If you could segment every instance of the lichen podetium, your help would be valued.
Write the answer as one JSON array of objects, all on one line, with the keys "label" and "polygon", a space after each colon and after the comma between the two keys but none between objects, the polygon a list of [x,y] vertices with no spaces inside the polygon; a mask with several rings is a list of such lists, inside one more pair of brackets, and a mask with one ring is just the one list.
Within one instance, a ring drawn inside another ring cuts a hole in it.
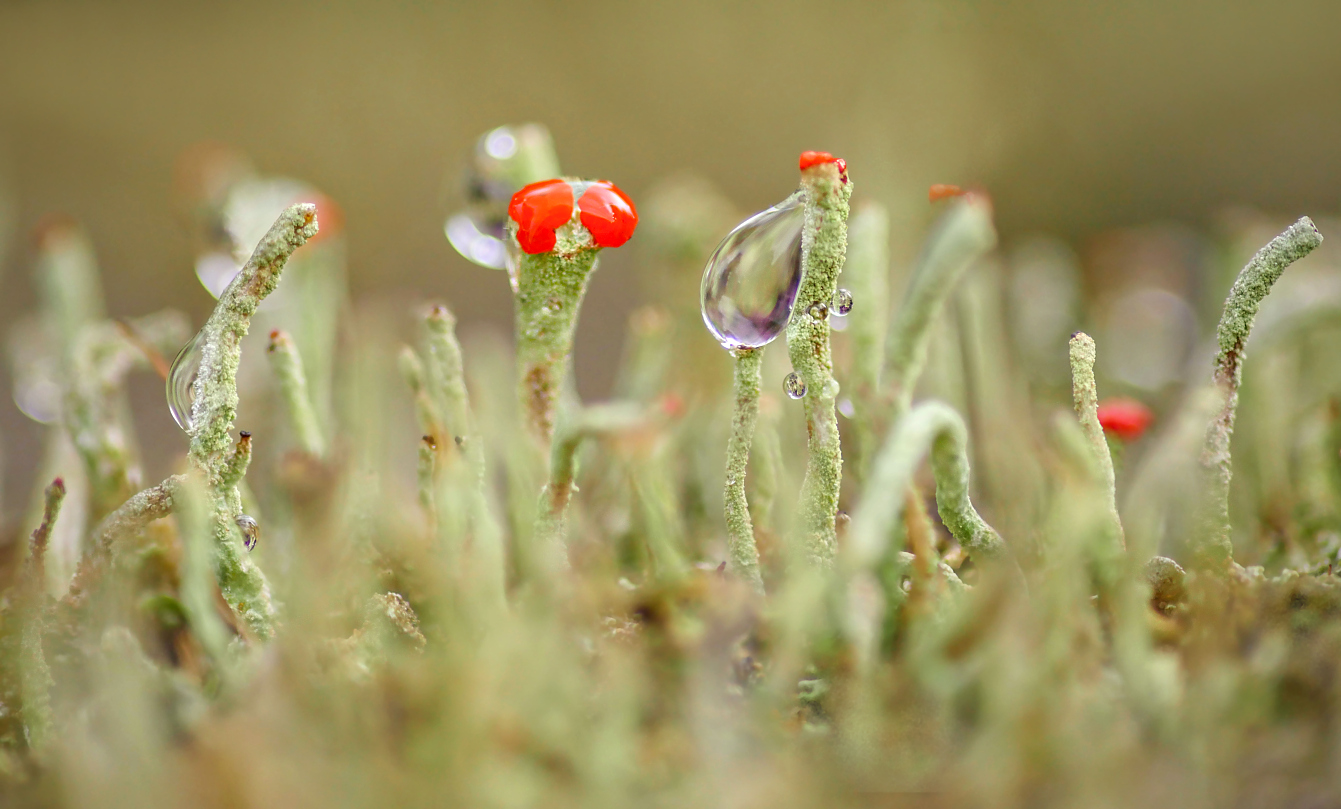
[{"label": "lichen podetium", "polygon": [[731,351],[734,361],[734,410],[731,433],[728,440],[726,474],[724,495],[726,520],[728,532],[728,563],[732,572],[744,580],[759,594],[765,593],[760,568],[760,563],[745,486],[753,436],[758,415],[763,348],[741,348]]},{"label": "lichen podetium", "polygon": [[236,380],[241,354],[241,341],[260,302],[276,288],[285,263],[292,253],[318,232],[315,205],[299,203],[284,211],[259,243],[248,261],[223,294],[201,332],[201,361],[195,384],[190,423],[188,459],[191,465],[203,473],[209,490],[212,513],[210,522],[215,548],[215,570],[224,598],[258,639],[267,640],[273,635],[275,611],[264,574],[245,548],[235,519],[241,512],[241,497],[234,480],[234,448],[230,434],[237,414],[238,400]]},{"label": "lichen podetium", "polygon": [[846,253],[849,201],[852,190],[844,162],[824,153],[805,152],[801,158],[801,177],[805,200],[805,221],[802,238],[802,277],[787,332],[788,350],[793,367],[805,384],[804,403],[808,436],[807,465],[801,491],[799,521],[806,556],[813,565],[825,568],[831,567],[836,550],[836,519],[842,471],[842,460],[835,404],[839,386],[833,376],[829,321],[809,316],[810,307],[821,304],[826,310],[836,291]]},{"label": "lichen podetium", "polygon": [[1223,569],[1232,562],[1231,526],[1229,516],[1229,489],[1232,476],[1230,445],[1235,420],[1245,347],[1261,302],[1288,266],[1313,251],[1323,240],[1310,217],[1302,217],[1257,252],[1238,275],[1227,297],[1217,331],[1218,352],[1214,367],[1214,381],[1223,399],[1222,408],[1208,426],[1201,462],[1204,492],[1200,507],[1198,537],[1194,548],[1198,565],[1213,569]]}]

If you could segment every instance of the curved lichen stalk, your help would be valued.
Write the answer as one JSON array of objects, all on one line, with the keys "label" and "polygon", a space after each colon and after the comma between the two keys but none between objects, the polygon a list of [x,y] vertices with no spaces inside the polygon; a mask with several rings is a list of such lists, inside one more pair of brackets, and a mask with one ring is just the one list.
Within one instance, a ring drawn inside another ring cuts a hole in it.
[{"label": "curved lichen stalk", "polygon": [[1322,238],[1311,219],[1304,216],[1258,251],[1238,275],[1228,295],[1217,331],[1218,352],[1214,367],[1214,380],[1224,404],[1208,426],[1201,461],[1204,490],[1195,549],[1198,564],[1212,568],[1222,568],[1232,561],[1231,527],[1229,517],[1229,491],[1232,474],[1230,446],[1237,406],[1245,347],[1261,303],[1287,266],[1308,254],[1321,243]]},{"label": "curved lichen stalk", "polygon": [[806,555],[811,563],[822,568],[831,566],[836,550],[836,518],[841,485],[842,459],[835,405],[839,384],[834,380],[830,343],[830,327],[827,317],[811,317],[812,307],[822,307],[826,313],[837,289],[837,281],[846,257],[847,221],[852,184],[848,180],[845,163],[825,153],[804,153],[801,160],[801,179],[806,202],[802,235],[802,276],[787,330],[787,343],[792,366],[805,385],[804,401],[808,436],[807,465],[800,496],[799,523]]},{"label": "curved lichen stalk", "polygon": [[1006,550],[1001,537],[975,510],[969,498],[970,471],[967,453],[967,429],[961,416],[947,404],[932,401],[918,405],[901,418],[882,447],[865,490],[867,494],[853,515],[848,531],[845,553],[846,567],[853,572],[873,565],[885,555],[887,543],[902,512],[906,500],[900,494],[909,488],[923,459],[929,454],[936,487],[937,508],[942,521],[953,537],[970,553],[989,558],[1001,557]]},{"label": "curved lichen stalk", "polygon": [[234,454],[230,432],[236,419],[238,400],[236,381],[241,352],[241,341],[260,302],[275,289],[287,258],[317,232],[316,206],[299,203],[284,211],[264,236],[250,258],[222,295],[200,334],[201,363],[193,387],[194,397],[188,431],[190,464],[203,473],[210,492],[211,522],[215,543],[215,570],[224,598],[257,637],[265,640],[273,634],[274,608],[265,576],[246,550],[234,519],[241,513],[241,498],[236,486],[229,483]]}]

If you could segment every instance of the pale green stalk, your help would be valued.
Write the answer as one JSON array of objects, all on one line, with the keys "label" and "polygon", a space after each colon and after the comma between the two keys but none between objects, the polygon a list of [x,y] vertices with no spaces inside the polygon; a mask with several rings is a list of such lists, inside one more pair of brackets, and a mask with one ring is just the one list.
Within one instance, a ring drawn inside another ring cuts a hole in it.
[{"label": "pale green stalk", "polygon": [[551,452],[549,481],[542,491],[535,522],[534,541],[547,558],[547,567],[552,570],[567,569],[569,565],[566,542],[566,514],[575,486],[577,466],[577,451],[584,440],[590,437],[616,434],[644,424],[648,415],[641,405],[619,402],[584,407],[565,416],[559,426]]},{"label": "pale green stalk", "polygon": [[271,332],[268,354],[279,385],[280,396],[301,450],[319,459],[325,455],[325,446],[318,418],[309,389],[302,358],[295,343],[285,330],[276,329]]},{"label": "pale green stalk", "polygon": [[1116,542],[1116,550],[1125,550],[1125,540],[1116,502],[1115,476],[1109,446],[1097,414],[1097,387],[1094,374],[1094,366],[1096,359],[1096,347],[1092,337],[1082,332],[1077,332],[1070,338],[1069,353],[1072,376],[1074,408],[1095,462],[1100,484],[1105,494],[1105,505],[1111,538]]},{"label": "pale green stalk", "polygon": [[802,276],[786,337],[792,366],[805,385],[804,402],[808,435],[807,467],[800,494],[799,525],[808,562],[823,569],[831,566],[837,547],[835,522],[841,485],[842,459],[835,405],[839,384],[834,380],[830,343],[830,327],[827,317],[816,318],[809,316],[810,307],[821,305],[827,310],[833,299],[846,254],[848,203],[853,187],[836,161],[817,164],[802,171],[802,184],[805,195],[805,214],[802,236]]},{"label": "pale green stalk", "polygon": [[729,569],[762,595],[764,587],[745,486],[751,448],[758,412],[763,349],[742,348],[731,352],[734,359],[734,389],[735,406],[730,437],[728,441],[724,499],[728,539],[728,555]]},{"label": "pale green stalk", "polygon": [[442,417],[445,428],[469,464],[472,480],[468,488],[470,519],[474,541],[471,549],[473,581],[483,585],[486,599],[499,609],[505,605],[505,554],[502,533],[489,502],[484,442],[475,423],[466,386],[463,355],[455,330],[455,317],[444,305],[433,307],[426,319],[429,378],[436,402],[436,410]]},{"label": "pale green stalk", "polygon": [[434,442],[445,440],[445,431],[432,396],[428,392],[424,366],[417,352],[411,346],[402,346],[398,361],[398,367],[413,396],[416,421],[421,433],[432,438]]},{"label": "pale green stalk", "polygon": [[66,494],[64,482],[58,477],[45,490],[42,522],[32,534],[25,574],[26,591],[19,653],[20,683],[23,721],[29,747],[41,753],[53,736],[54,720],[50,699],[50,691],[54,683],[45,655],[42,640],[46,614],[45,555],[49,540]]},{"label": "pale green stalk", "polygon": [[908,291],[887,337],[884,382],[894,399],[893,421],[908,411],[917,382],[924,367],[932,330],[957,282],[966,270],[996,245],[997,237],[992,221],[992,210],[989,200],[979,195],[969,195],[954,202],[929,240],[920,258]]},{"label": "pale green stalk", "polygon": [[516,323],[519,396],[526,428],[544,451],[553,439],[558,402],[567,370],[581,302],[597,259],[597,250],[590,246],[590,236],[583,230],[566,226],[560,229],[558,246],[549,252],[522,255],[516,275]]},{"label": "pale green stalk", "polygon": [[417,461],[417,491],[420,504],[429,520],[431,526],[436,527],[435,487],[438,446],[432,435],[424,434],[418,444]]},{"label": "pale green stalk", "polygon": [[215,553],[214,567],[224,598],[258,639],[267,640],[273,635],[275,610],[264,574],[244,547],[235,519],[242,511],[238,487],[223,485],[224,474],[232,455],[230,433],[237,414],[238,399],[236,380],[241,352],[241,339],[247,332],[250,320],[260,302],[274,290],[288,257],[317,232],[316,207],[310,204],[298,204],[283,212],[222,295],[200,334],[201,363],[193,387],[188,458],[193,467],[202,471],[210,490]]},{"label": "pale green stalk", "polygon": [[1218,352],[1214,367],[1214,380],[1223,400],[1220,411],[1208,426],[1201,461],[1204,494],[1200,508],[1194,552],[1200,565],[1220,570],[1232,562],[1231,526],[1229,516],[1229,493],[1232,471],[1230,448],[1241,380],[1245,347],[1261,302],[1288,266],[1311,252],[1323,239],[1309,217],[1303,217],[1257,252],[1239,274],[1229,293],[1217,331]]},{"label": "pale green stalk", "polygon": [[895,426],[876,459],[865,497],[853,515],[848,531],[845,553],[847,570],[854,572],[874,565],[888,551],[887,544],[903,511],[905,499],[899,494],[908,489],[921,462],[929,453],[936,486],[937,507],[942,521],[953,537],[969,552],[987,558],[1000,557],[1006,550],[1001,538],[977,513],[969,498],[969,465],[967,453],[967,430],[961,416],[945,403],[926,402],[910,410]]}]

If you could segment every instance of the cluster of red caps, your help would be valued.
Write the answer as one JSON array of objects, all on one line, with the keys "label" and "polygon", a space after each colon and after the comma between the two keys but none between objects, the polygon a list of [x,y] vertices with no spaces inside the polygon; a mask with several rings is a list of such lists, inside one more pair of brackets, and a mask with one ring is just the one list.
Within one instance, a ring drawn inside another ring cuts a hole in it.
[{"label": "cluster of red caps", "polygon": [[518,225],[517,238],[522,250],[529,254],[543,253],[553,249],[557,241],[556,230],[571,220],[576,203],[581,223],[591,234],[597,247],[618,247],[627,242],[635,230],[638,220],[636,209],[630,198],[610,181],[589,182],[552,179],[526,185],[514,195],[508,209],[509,217]]}]

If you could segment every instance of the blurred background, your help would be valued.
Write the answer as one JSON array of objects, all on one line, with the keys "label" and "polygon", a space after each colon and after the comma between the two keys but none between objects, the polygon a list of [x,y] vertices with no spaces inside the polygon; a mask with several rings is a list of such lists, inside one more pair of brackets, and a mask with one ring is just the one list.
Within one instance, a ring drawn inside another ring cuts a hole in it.
[{"label": "blurred background", "polygon": [[[0,320],[4,331],[35,306],[33,232],[45,216],[66,213],[87,227],[101,269],[110,315],[128,317],[176,306],[199,325],[214,303],[193,272],[198,250],[182,189],[183,156],[203,141],[232,146],[262,174],[302,179],[342,208],[354,300],[448,300],[465,329],[511,328],[507,278],[461,259],[444,238],[443,221],[463,205],[462,168],[480,134],[502,124],[538,121],[550,127],[565,173],[608,178],[641,201],[666,177],[689,172],[707,179],[743,213],[766,207],[794,189],[796,153],[820,148],[847,158],[858,197],[881,201],[892,213],[895,274],[911,261],[930,220],[927,185],[945,182],[988,189],[1012,270],[1007,290],[1021,355],[1040,352],[1041,379],[1065,370],[1064,334],[1077,327],[1108,328],[1107,346],[1152,342],[1153,350],[1108,353],[1167,360],[1107,366],[1110,388],[1158,398],[1214,323],[1214,300],[1228,284],[1220,235],[1309,214],[1322,222],[1341,202],[1341,5],[1324,1],[1089,4],[1062,0],[779,3],[492,2],[83,3],[0,0]],[[629,313],[649,294],[634,276],[637,238],[627,249],[607,253],[586,303],[577,348],[579,388],[590,399],[609,393]],[[41,442],[41,428],[13,406],[13,377],[7,366],[0,377],[7,511],[22,505]],[[162,404],[162,381],[143,374],[130,387],[151,480],[186,446]]]}]

